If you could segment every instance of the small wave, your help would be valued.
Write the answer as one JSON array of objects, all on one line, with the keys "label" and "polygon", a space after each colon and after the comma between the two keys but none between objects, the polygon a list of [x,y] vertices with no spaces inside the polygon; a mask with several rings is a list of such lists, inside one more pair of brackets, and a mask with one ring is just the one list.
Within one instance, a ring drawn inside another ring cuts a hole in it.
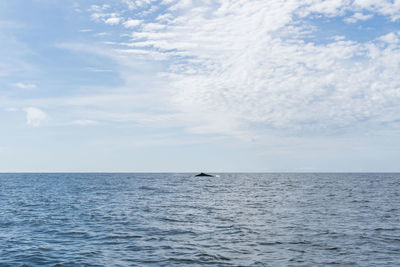
[{"label": "small wave", "polygon": [[377,232],[384,231],[399,231],[400,229],[400,228],[382,228],[378,227],[380,228],[375,228],[374,231],[379,231]]},{"label": "small wave", "polygon": [[158,188],[147,186],[140,186],[139,189],[141,190],[154,191],[158,190]]},{"label": "small wave", "polygon": [[258,244],[262,246],[271,246],[278,245],[282,245],[283,243],[279,241],[274,241],[276,242],[259,242]]}]

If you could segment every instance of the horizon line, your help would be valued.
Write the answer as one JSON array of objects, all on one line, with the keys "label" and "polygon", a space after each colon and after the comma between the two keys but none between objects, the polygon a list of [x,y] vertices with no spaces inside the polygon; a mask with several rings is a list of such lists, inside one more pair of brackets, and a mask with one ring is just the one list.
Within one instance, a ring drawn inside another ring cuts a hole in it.
[{"label": "horizon line", "polygon": [[[136,174],[147,173],[151,174],[174,173],[183,173],[181,174],[189,173],[187,174],[202,172],[200,171],[0,171],[0,174],[31,174],[29,173],[36,174],[68,174],[68,173],[72,174],[77,173],[75,174],[86,173],[101,173],[110,174],[114,173],[119,174],[117,173],[126,174]],[[330,173],[335,174],[335,173],[339,174],[344,173],[356,173],[354,174],[371,173],[381,174],[390,173],[400,173],[400,171],[205,171],[208,173],[215,173],[224,174],[222,173],[233,174],[249,173],[258,174],[266,174],[289,173],[294,173],[292,174],[301,173],[324,173],[328,174]]]}]

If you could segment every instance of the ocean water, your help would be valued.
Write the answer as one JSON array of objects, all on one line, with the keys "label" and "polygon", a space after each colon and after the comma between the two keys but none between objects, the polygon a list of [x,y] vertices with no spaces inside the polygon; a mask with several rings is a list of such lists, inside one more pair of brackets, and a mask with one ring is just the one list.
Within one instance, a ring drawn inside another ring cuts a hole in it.
[{"label": "ocean water", "polygon": [[0,266],[216,266],[324,266],[328,265],[349,266],[400,266],[400,174],[219,174],[220,177],[195,177],[191,174],[0,174]]}]

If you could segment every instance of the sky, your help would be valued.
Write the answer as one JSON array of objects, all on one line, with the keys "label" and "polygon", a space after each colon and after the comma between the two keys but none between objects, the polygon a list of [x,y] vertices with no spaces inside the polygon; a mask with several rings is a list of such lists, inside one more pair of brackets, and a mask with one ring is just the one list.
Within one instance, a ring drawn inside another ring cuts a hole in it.
[{"label": "sky", "polygon": [[398,172],[400,151],[400,0],[95,0],[0,0],[0,172],[52,171],[170,172]]}]

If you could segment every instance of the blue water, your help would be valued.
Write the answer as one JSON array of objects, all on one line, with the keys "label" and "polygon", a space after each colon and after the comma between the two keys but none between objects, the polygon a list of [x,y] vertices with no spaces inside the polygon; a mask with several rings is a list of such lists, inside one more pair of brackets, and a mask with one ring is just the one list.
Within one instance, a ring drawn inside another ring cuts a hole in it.
[{"label": "blue water", "polygon": [[218,177],[194,177],[190,174],[0,174],[0,266],[96,266],[206,266],[323,266],[332,264],[366,266],[400,266],[400,174],[222,174]]}]

